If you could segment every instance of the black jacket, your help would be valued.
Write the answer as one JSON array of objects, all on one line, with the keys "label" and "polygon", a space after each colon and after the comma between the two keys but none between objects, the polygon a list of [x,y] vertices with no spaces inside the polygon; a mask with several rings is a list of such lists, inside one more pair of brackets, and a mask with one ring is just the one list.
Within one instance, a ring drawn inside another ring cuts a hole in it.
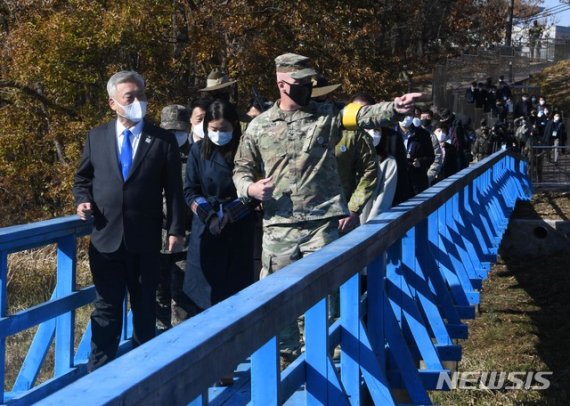
[{"label": "black jacket", "polygon": [[92,202],[94,219],[91,242],[98,251],[105,253],[116,252],[123,240],[128,251],[139,253],[160,250],[163,206],[163,190],[165,195],[168,214],[166,224],[169,234],[184,236],[184,203],[182,191],[181,166],[177,143],[174,135],[149,123],[145,122],[130,172],[127,179],[123,181],[119,165],[116,136],[116,120],[90,130],[87,138],[80,164],[75,177],[73,192],[77,205],[86,202]]},{"label": "black jacket", "polygon": [[548,120],[544,129],[543,145],[554,145],[554,140],[559,138],[559,145],[566,145],[567,138],[566,129],[563,121],[559,120],[557,123],[552,120]]}]

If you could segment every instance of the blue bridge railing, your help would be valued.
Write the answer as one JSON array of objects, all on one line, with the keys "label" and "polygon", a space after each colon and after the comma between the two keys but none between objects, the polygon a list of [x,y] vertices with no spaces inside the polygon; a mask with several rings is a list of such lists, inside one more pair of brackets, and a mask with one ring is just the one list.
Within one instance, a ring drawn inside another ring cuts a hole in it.
[{"label": "blue bridge railing", "polygon": [[[71,217],[0,230],[0,306],[0,377],[4,378],[5,338],[34,325],[40,325],[16,383],[1,399],[7,404],[27,404],[40,400],[47,405],[77,404],[88,405],[111,404],[254,404],[258,405],[299,404],[359,405],[363,400],[365,386],[375,405],[391,405],[403,400],[410,404],[431,404],[428,391],[445,388],[449,372],[444,362],[461,360],[461,347],[455,343],[469,334],[463,320],[475,317],[482,282],[486,277],[517,199],[530,199],[531,189],[525,164],[509,151],[501,151],[438,184],[311,255],[258,282],[88,375],[83,366],[87,357],[89,330],[74,354],[73,311],[93,300],[93,288],[74,290],[76,238],[89,233],[89,226]],[[10,252],[58,242],[57,286],[50,301],[13,315],[6,315],[7,256]],[[284,370],[280,371],[277,333],[304,313],[305,317],[305,351]],[[41,363],[55,335],[55,377],[40,385],[34,385]],[[327,317],[327,296],[340,289],[340,318],[331,324]],[[235,384],[228,388],[212,387],[213,383],[238,363]],[[340,362],[334,362],[330,354],[340,344]],[[367,282],[363,292],[361,281],[364,268]]]}]

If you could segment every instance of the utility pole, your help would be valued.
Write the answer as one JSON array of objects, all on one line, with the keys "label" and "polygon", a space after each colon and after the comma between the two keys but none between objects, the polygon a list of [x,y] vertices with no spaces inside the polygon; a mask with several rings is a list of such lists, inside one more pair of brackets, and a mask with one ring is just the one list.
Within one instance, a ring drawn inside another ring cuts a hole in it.
[{"label": "utility pole", "polygon": [[512,34],[513,22],[514,4],[514,0],[510,0],[509,9],[508,7],[507,21],[506,32],[505,45],[510,47],[512,43]]}]

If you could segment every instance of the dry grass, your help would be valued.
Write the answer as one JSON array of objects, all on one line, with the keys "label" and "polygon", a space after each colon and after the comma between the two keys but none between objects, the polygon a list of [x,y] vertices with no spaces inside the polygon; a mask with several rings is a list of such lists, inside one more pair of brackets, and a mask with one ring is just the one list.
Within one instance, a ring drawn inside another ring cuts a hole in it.
[{"label": "dry grass", "polygon": [[[551,388],[547,390],[505,390],[499,391],[477,390],[455,390],[433,394],[433,401],[442,405],[570,405],[570,303],[567,298],[570,287],[570,253],[564,253],[560,255],[540,258],[513,258],[503,257],[493,268],[488,280],[484,282],[481,297],[480,313],[475,320],[469,321],[469,338],[461,344],[463,348],[463,358],[457,370],[470,372],[481,371],[553,371]],[[516,216],[526,218],[545,215],[549,217],[570,217],[570,207],[567,194],[553,193],[542,193],[533,197],[531,204],[517,207]]]},{"label": "dry grass", "polygon": [[538,193],[533,196],[530,202],[518,202],[513,218],[514,217],[529,219],[540,219],[563,220],[567,221],[570,220],[570,193],[566,192],[549,192],[547,193]]},{"label": "dry grass", "polygon": [[[469,339],[461,343],[463,350],[463,358],[459,365],[458,371],[553,371],[552,388],[546,391],[520,390],[489,391],[481,390],[456,390],[431,394],[434,402],[444,405],[570,405],[570,304],[567,297],[570,287],[570,253],[557,256],[537,259],[521,259],[505,258],[494,266],[489,278],[484,284],[481,299],[480,313],[476,319],[469,322]],[[55,283],[55,246],[9,255],[9,313],[13,313],[49,299]],[[7,340],[6,389],[10,390],[35,331],[34,327]],[[566,194],[540,194],[533,198],[530,212],[543,214],[562,211],[565,216],[570,216],[570,205]],[[84,242],[78,254],[77,285],[82,287],[91,284]],[[76,343],[83,333],[90,311],[88,306],[76,311]],[[40,375],[39,382],[44,381],[53,375],[53,347]],[[525,214],[517,208],[519,217]]]},{"label": "dry grass", "polygon": [[570,69],[570,60],[565,60],[545,69],[534,78],[541,85],[543,94],[547,96],[547,101],[553,105],[566,112],[567,118],[570,111],[570,81],[568,81]]}]

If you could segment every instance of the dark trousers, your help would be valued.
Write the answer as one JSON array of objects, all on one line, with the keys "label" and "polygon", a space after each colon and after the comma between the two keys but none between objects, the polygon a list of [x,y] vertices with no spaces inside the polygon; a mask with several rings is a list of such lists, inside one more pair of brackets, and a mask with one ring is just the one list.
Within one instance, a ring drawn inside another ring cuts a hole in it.
[{"label": "dark trousers", "polygon": [[183,291],[183,284],[185,275],[187,251],[174,254],[160,254],[160,279],[156,293],[156,326],[159,333],[197,314],[201,311]]},{"label": "dark trousers", "polygon": [[123,245],[114,253],[101,253],[90,243],[89,252],[90,267],[96,291],[95,308],[91,315],[91,327],[92,331],[91,350],[88,366],[89,370],[93,370],[107,363],[116,357],[122,329],[123,313],[123,306],[125,295],[128,290],[133,318],[133,345],[137,346],[155,337],[155,294],[158,281],[158,272],[160,264],[159,251],[140,254],[127,251]]}]

